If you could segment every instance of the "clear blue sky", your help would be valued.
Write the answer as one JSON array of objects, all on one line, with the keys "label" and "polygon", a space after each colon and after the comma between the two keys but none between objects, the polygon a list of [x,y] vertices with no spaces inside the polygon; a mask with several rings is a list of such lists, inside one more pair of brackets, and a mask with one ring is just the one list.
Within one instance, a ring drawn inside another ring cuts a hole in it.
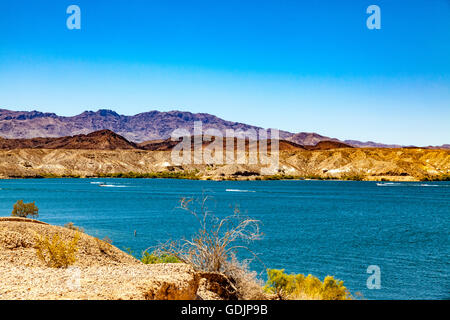
[{"label": "clear blue sky", "polygon": [[[267,127],[275,127],[293,132],[310,131],[342,139],[374,140],[379,142],[422,145],[450,143],[450,0],[399,1],[361,0],[326,1],[274,0],[203,0],[115,1],[94,0],[48,1],[0,0],[0,107],[16,110],[37,110],[57,113],[61,115],[75,115],[85,110],[110,109],[129,115],[154,109],[165,111],[176,109],[197,112],[208,112],[226,119]],[[381,7],[381,30],[367,30],[366,25],[366,7],[375,3]],[[66,25],[66,7],[76,3],[81,9],[81,30],[67,30]]]}]

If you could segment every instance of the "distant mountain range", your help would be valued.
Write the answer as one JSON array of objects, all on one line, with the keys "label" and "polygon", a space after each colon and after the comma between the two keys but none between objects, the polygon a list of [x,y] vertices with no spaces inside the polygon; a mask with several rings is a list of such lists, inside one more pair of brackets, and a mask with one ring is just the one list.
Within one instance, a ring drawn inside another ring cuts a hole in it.
[{"label": "distant mountain range", "polygon": [[[37,111],[15,111],[0,109],[0,137],[11,139],[50,138],[84,135],[105,129],[110,130],[119,135],[127,140],[137,144],[147,141],[168,139],[175,129],[186,129],[192,132],[194,121],[202,121],[203,129],[214,128],[224,133],[226,129],[240,130],[259,129],[262,128],[238,122],[227,121],[210,114],[175,111],[164,112],[152,111],[130,116],[121,115],[111,110],[86,111],[78,115],[70,117],[59,116],[53,113],[45,113]],[[280,138],[304,146],[313,146],[322,141],[329,141],[340,142],[355,147],[361,147],[394,148],[403,146],[353,140],[341,141],[337,139],[320,135],[316,133],[293,133],[285,131],[280,131]],[[450,148],[449,144],[432,148]],[[64,142],[57,140],[56,145]]]}]

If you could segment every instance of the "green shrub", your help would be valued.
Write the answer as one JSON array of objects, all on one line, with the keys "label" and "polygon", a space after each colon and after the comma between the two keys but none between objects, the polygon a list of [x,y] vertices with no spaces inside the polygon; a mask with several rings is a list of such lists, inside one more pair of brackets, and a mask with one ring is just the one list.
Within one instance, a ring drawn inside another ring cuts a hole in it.
[{"label": "green shrub", "polygon": [[145,264],[149,264],[168,263],[179,263],[181,262],[176,256],[168,254],[156,252],[156,251],[151,253],[151,254],[146,251],[145,251],[142,256],[140,260]]},{"label": "green shrub", "polygon": [[38,176],[41,178],[47,178],[51,179],[56,178],[81,178],[81,176],[80,175],[72,174],[65,174],[61,175],[52,173],[46,173]]},{"label": "green shrub", "polygon": [[276,294],[283,299],[302,300],[312,299],[313,300],[350,300],[352,298],[347,288],[343,285],[343,281],[336,280],[331,276],[326,276],[323,282],[310,274],[306,277],[302,274],[288,274],[284,273],[284,269],[279,270],[275,269],[267,269],[268,279],[264,288],[266,292]]},{"label": "green shrub", "polygon": [[26,218],[30,215],[33,219],[34,218],[38,217],[38,213],[39,209],[38,208],[35,204],[35,202],[28,203],[24,203],[23,200],[19,200],[14,204],[11,216],[18,217],[22,217]]},{"label": "green shrub", "polygon": [[430,176],[426,176],[421,179],[421,181],[450,181],[450,174],[442,174],[440,175]]},{"label": "green shrub", "polygon": [[273,175],[263,176],[262,180],[292,180],[299,179],[298,177],[291,175],[287,175],[281,174],[283,175]]},{"label": "green shrub", "polygon": [[118,173],[103,173],[97,174],[97,178],[146,178],[153,179],[157,178],[178,179],[186,179],[197,180],[199,179],[198,174],[198,170],[194,171],[178,171],[174,172],[170,171],[159,172],[141,173],[134,172]]},{"label": "green shrub", "polygon": [[344,175],[340,178],[343,180],[356,181],[364,181],[365,177],[365,175],[361,174],[350,174],[352,173]]},{"label": "green shrub", "polygon": [[76,253],[78,250],[78,242],[80,238],[79,232],[76,232],[73,239],[69,241],[65,241],[61,238],[59,234],[53,235],[51,239],[47,236],[43,236],[37,235],[35,245],[36,253],[39,259],[43,262],[49,267],[58,268],[66,268],[71,265],[75,263],[76,259]]},{"label": "green shrub", "polygon": [[308,174],[310,175],[306,175],[302,178],[306,179],[315,180],[335,180],[338,178],[336,177],[326,175],[322,176],[320,175]]}]

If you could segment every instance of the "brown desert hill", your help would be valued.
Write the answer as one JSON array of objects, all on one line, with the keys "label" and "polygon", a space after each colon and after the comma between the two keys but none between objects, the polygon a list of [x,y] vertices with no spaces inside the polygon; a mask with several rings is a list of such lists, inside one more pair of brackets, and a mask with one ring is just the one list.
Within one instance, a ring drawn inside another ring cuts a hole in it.
[{"label": "brown desert hill", "polygon": [[64,241],[71,241],[77,232],[67,228],[48,224],[25,218],[0,218],[0,299],[24,299],[28,300],[49,299],[79,299],[140,300],[147,299],[170,300],[184,300],[203,299],[218,297],[206,289],[206,280],[190,266],[182,263],[170,264],[144,264],[138,260],[108,243],[83,233],[78,232],[79,238],[77,245],[76,259],[75,264],[68,268],[51,268],[39,259],[36,253],[36,240],[38,236],[52,238],[57,235]]},{"label": "brown desert hill", "polygon": [[[0,149],[12,150],[13,149],[75,149],[98,150],[135,149],[154,151],[169,151],[182,141],[182,138],[175,140],[170,139],[147,141],[137,144],[129,141],[123,137],[110,130],[105,129],[84,135],[69,136],[57,138],[46,138],[16,139],[10,139],[0,138]],[[279,150],[294,150],[305,149],[304,147],[293,142],[284,140],[279,140]],[[206,147],[215,140],[215,137],[205,137],[202,141],[202,147]],[[236,148],[241,139],[234,138],[234,148]],[[247,138],[244,143],[248,151],[249,141]],[[193,149],[195,136],[190,137]],[[269,149],[271,144],[269,139],[267,144]],[[225,142],[225,138],[222,140]]]},{"label": "brown desert hill", "polygon": [[340,142],[338,141],[340,140],[331,138],[315,133],[302,132],[291,135],[285,139],[288,140],[300,145],[311,146],[315,146],[318,142],[323,141],[335,141]]},{"label": "brown desert hill", "polygon": [[86,135],[80,134],[82,135],[69,136],[57,138],[42,138],[20,139],[8,139],[0,138],[0,149],[23,149],[27,148],[38,149],[91,149],[104,150],[127,149],[135,149],[139,148],[136,144],[127,140],[123,137],[109,130],[102,130],[93,132]]},{"label": "brown desert hill", "polygon": [[316,145],[312,146],[303,146],[308,150],[326,150],[344,148],[353,148],[352,146],[341,142],[335,141],[330,141],[324,140],[326,141],[319,141]]},{"label": "brown desert hill", "polygon": [[[168,151],[172,150],[175,146],[181,142],[183,138],[180,138],[178,141],[170,139],[163,140],[147,141],[140,143],[137,146],[142,149],[146,150],[155,151]],[[284,151],[305,150],[305,147],[296,143],[286,140],[279,140],[279,151]],[[238,145],[244,143],[246,151],[249,151],[250,139],[245,139],[233,138],[232,142],[235,150],[237,149]],[[209,145],[215,141],[216,137],[204,136],[203,139],[201,137],[197,137],[202,140],[202,146],[203,148]],[[271,140],[263,140],[256,142],[256,145],[259,149],[259,143],[265,142],[267,146],[267,150],[270,151],[271,149]],[[227,144],[227,138],[223,137],[222,144],[223,142],[223,148],[225,151]],[[190,137],[191,149],[195,148],[194,147],[194,143],[195,137]]]},{"label": "brown desert hill", "polygon": [[[27,139],[10,139],[0,138],[0,149],[12,150],[13,149],[76,149],[99,150],[135,149],[154,151],[170,151],[183,139],[175,140],[170,139],[146,141],[138,144],[131,142],[110,130],[105,129],[97,131],[84,135],[85,134],[55,138],[42,138],[42,137]],[[293,142],[284,140],[279,140],[279,146],[280,150],[288,150],[305,149],[304,147]],[[205,147],[215,140],[215,137],[206,137],[202,142],[202,146]],[[241,139],[234,138],[234,146],[236,147]],[[192,135],[191,140],[191,146],[194,147],[194,138]],[[245,143],[248,150],[249,141],[248,138]],[[270,139],[268,145],[270,150]]]},{"label": "brown desert hill", "polygon": [[145,150],[154,151],[169,151],[173,149],[178,143],[180,143],[181,139],[178,141],[173,140],[169,138],[170,139],[160,140],[162,139],[157,140],[145,141],[141,143],[138,144],[138,147]]},{"label": "brown desert hill", "polygon": [[[280,140],[279,143],[279,150],[282,151],[291,151],[306,150],[305,146],[303,146],[294,142],[286,140]],[[268,149],[270,150],[271,141],[269,139],[268,144]]]}]

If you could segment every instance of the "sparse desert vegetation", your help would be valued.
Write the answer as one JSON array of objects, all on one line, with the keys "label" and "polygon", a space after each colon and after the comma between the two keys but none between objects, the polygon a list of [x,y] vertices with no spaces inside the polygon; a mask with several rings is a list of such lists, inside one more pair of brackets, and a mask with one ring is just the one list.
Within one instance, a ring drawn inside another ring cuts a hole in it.
[{"label": "sparse desert vegetation", "polygon": [[442,175],[432,176],[427,176],[422,178],[421,181],[450,181],[450,174],[440,174]]},{"label": "sparse desert vegetation", "polygon": [[[39,221],[20,217],[0,218],[0,268],[9,265],[10,273],[21,272],[22,276],[34,270],[45,272],[37,278],[33,274],[34,281],[43,281],[36,292],[49,292],[56,285],[61,286],[60,276],[52,271],[74,266],[83,271],[86,276],[93,277],[84,294],[93,297],[133,297],[143,299],[192,299],[200,297],[204,299],[243,299],[247,300],[262,299],[320,299],[333,300],[350,299],[351,295],[341,281],[329,276],[322,281],[311,275],[286,275],[283,270],[267,270],[268,279],[265,284],[257,273],[250,270],[248,260],[240,261],[237,257],[241,249],[257,259],[257,255],[250,251],[247,245],[261,238],[260,222],[244,215],[237,209],[233,209],[229,216],[218,217],[208,210],[207,204],[208,196],[199,200],[183,198],[180,203],[180,208],[195,218],[199,225],[199,229],[192,237],[168,242],[151,251],[145,251],[139,260],[115,248],[107,237],[103,240],[86,235],[83,229],[70,222],[61,227],[51,226]],[[133,281],[124,276],[136,273],[140,276],[135,284],[128,282],[132,289],[121,292],[115,285],[123,286],[124,281]],[[93,266],[110,268],[94,275],[92,270]],[[108,295],[99,294],[100,287],[104,287],[106,282],[108,287]],[[34,289],[29,293],[16,293],[22,295],[35,297]],[[27,269],[34,265],[42,269]],[[151,270],[158,270],[158,276],[154,275]],[[13,278],[8,276],[3,285]],[[68,297],[79,297],[68,292]],[[171,278],[184,280],[171,282]],[[51,297],[50,293],[46,294],[42,297]],[[109,278],[114,273],[114,280]],[[148,271],[142,266],[148,266]]]},{"label": "sparse desert vegetation", "polygon": [[140,178],[155,179],[159,178],[172,179],[186,179],[197,180],[201,177],[198,176],[198,171],[165,171],[163,172],[154,172],[144,173],[132,172],[120,173],[104,174],[104,173],[96,175],[96,177],[101,178]]},{"label": "sparse desert vegetation", "polygon": [[305,276],[302,274],[287,274],[282,270],[271,269],[267,270],[268,276],[267,282],[264,288],[266,292],[276,295],[279,299],[300,300],[351,300],[352,298],[350,293],[343,284],[343,281],[335,280],[333,276],[328,276],[322,281],[311,275]]},{"label": "sparse desert vegetation", "polygon": [[36,207],[35,202],[28,203],[24,203],[24,201],[23,200],[19,200],[13,205],[13,209],[11,215],[13,217],[17,217],[28,218],[26,217],[37,218],[39,215],[39,210],[37,206]]},{"label": "sparse desert vegetation", "polygon": [[181,262],[176,256],[168,254],[162,253],[156,250],[157,251],[151,252],[153,253],[144,252],[141,258],[140,259],[144,264],[148,264],[169,263],[181,263]]},{"label": "sparse desert vegetation", "polygon": [[159,250],[169,256],[175,257],[179,260],[190,265],[205,278],[209,279],[210,284],[215,282],[215,286],[208,286],[211,290],[215,287],[221,289],[216,291],[228,298],[245,299],[261,299],[263,292],[255,273],[249,271],[247,264],[239,262],[236,257],[238,249],[251,252],[245,244],[261,239],[260,221],[242,215],[236,207],[232,214],[223,218],[219,218],[209,211],[207,204],[208,196],[201,199],[181,199],[180,208],[192,215],[197,221],[200,229],[190,238],[185,238],[178,241],[172,241],[162,245]]},{"label": "sparse desert vegetation", "polygon": [[59,234],[54,234],[51,238],[47,236],[36,235],[35,248],[37,257],[49,267],[56,268],[66,268],[72,265],[76,262],[76,254],[78,250],[78,243],[80,236],[78,232],[76,232],[71,240],[67,241],[64,241]]}]

